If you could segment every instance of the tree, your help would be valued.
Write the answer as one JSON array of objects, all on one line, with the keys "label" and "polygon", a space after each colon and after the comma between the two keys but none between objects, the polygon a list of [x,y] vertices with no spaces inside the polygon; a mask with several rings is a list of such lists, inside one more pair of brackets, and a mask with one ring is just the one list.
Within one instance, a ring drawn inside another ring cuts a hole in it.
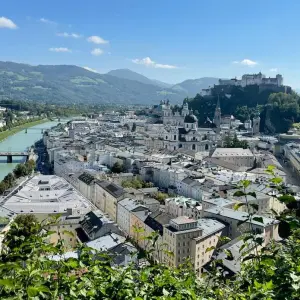
[{"label": "tree", "polygon": [[8,188],[12,187],[15,181],[15,177],[14,177],[13,173],[9,173],[4,177],[3,181],[7,184]]},{"label": "tree", "polygon": [[8,188],[8,186],[6,182],[5,181],[1,181],[0,184],[0,194],[3,194]]},{"label": "tree", "polygon": [[136,130],[136,126],[137,128],[135,121],[132,126],[132,130],[130,131],[135,132]]},{"label": "tree", "polygon": [[30,174],[35,170],[36,164],[34,160],[31,159],[29,160],[25,163],[26,169],[27,167],[28,174]]},{"label": "tree", "polygon": [[111,169],[112,172],[115,173],[121,173],[123,170],[123,164],[121,164],[121,163],[117,161],[113,166]]},{"label": "tree", "polygon": [[14,174],[16,178],[22,177],[28,175],[28,170],[25,164],[18,164],[13,171]]},{"label": "tree", "polygon": [[166,199],[170,196],[166,193],[160,192],[158,192],[154,194],[153,197],[154,198],[160,202],[162,204],[164,204]]}]

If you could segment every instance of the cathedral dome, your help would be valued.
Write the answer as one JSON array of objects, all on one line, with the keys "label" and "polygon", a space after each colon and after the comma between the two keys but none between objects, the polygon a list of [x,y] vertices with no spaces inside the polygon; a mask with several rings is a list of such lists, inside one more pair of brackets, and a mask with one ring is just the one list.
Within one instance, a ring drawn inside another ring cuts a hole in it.
[{"label": "cathedral dome", "polygon": [[197,117],[194,115],[193,114],[185,116],[184,121],[184,123],[197,123],[198,121]]}]

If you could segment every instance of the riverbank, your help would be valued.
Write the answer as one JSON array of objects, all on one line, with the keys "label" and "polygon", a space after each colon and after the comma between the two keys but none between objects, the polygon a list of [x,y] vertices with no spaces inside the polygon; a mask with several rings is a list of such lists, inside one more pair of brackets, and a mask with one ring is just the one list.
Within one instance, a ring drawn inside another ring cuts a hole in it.
[{"label": "riverbank", "polygon": [[34,122],[29,122],[25,124],[18,126],[12,128],[12,129],[4,131],[5,132],[0,132],[0,142],[4,140],[8,137],[17,133],[27,128],[29,128],[37,125],[42,124],[49,121],[48,119],[40,119],[42,120],[32,121]]}]

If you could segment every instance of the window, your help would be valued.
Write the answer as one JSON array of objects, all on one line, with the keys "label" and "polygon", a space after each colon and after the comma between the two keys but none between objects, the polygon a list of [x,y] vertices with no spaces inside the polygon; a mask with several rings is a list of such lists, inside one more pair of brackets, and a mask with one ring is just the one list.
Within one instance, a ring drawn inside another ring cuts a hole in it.
[{"label": "window", "polygon": [[192,146],[192,150],[195,150],[196,149],[196,145],[194,143]]}]

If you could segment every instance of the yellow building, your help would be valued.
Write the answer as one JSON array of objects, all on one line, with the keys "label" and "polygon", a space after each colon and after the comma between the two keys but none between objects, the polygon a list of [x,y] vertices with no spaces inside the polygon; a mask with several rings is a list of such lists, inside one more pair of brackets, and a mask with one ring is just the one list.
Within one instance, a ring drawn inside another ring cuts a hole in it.
[{"label": "yellow building", "polygon": [[104,181],[97,180],[95,186],[95,201],[94,203],[99,209],[108,214],[108,215],[112,220],[117,221],[117,205],[118,201],[124,199],[126,194],[123,188],[122,187],[108,181],[102,180]]},{"label": "yellow building", "polygon": [[182,216],[172,219],[168,225],[164,226],[163,241],[168,247],[168,251],[173,254],[164,253],[164,262],[170,266],[177,267],[188,260],[192,263],[196,274],[200,275],[202,271],[202,267],[209,262],[213,253],[213,250],[207,252],[208,248],[217,246],[220,237],[225,225],[215,220],[209,219],[202,219],[196,220],[185,216]]}]

